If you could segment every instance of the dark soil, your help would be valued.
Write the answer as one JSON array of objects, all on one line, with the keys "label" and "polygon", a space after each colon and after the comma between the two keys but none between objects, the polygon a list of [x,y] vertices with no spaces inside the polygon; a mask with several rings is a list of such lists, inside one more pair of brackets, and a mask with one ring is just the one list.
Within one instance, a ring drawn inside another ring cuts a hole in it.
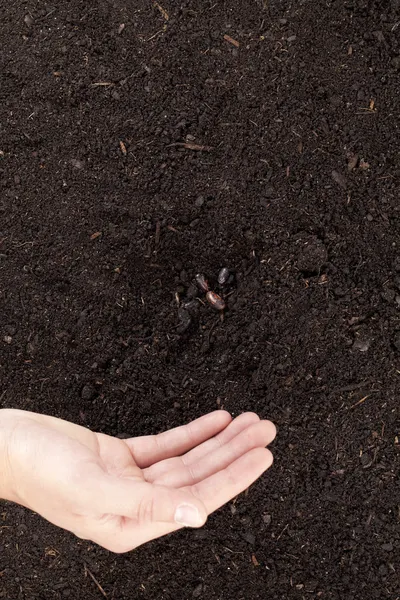
[{"label": "dark soil", "polygon": [[[400,0],[252,1],[185,0],[160,2],[170,19],[149,0],[2,1],[0,11],[0,183],[1,405],[50,413],[110,434],[142,435],[181,424],[221,405],[235,415],[250,409],[278,424],[274,467],[247,493],[212,517],[203,531],[180,533],[147,545],[128,555],[116,556],[51,526],[20,507],[2,504],[0,535],[0,597],[14,599],[103,598],[84,565],[100,583],[109,599],[341,599],[399,598],[400,543],[399,424],[400,340],[400,95]],[[219,269],[225,265],[236,274],[227,292],[225,321],[207,304],[186,312],[177,306],[193,294],[193,275],[204,271],[214,287]]]}]

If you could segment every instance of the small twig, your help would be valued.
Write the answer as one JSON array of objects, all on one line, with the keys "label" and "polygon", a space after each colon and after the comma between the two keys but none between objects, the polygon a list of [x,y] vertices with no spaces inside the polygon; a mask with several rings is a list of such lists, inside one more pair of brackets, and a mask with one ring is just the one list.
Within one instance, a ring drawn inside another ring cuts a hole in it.
[{"label": "small twig", "polygon": [[352,391],[356,389],[359,389],[366,386],[366,385],[370,385],[368,381],[363,381],[365,382],[356,383],[347,385],[333,390],[332,393],[338,393]]},{"label": "small twig", "polygon": [[213,150],[213,147],[204,145],[199,145],[191,143],[185,142],[177,142],[175,143],[169,144],[167,147],[179,146],[184,148],[187,149],[195,151],[205,151],[209,152]]},{"label": "small twig", "polygon": [[91,84],[92,87],[98,87],[113,86],[116,84],[112,82],[96,82]]},{"label": "small twig", "polygon": [[15,249],[23,247],[27,245],[32,245],[32,246],[36,243],[33,241],[26,241],[26,242],[19,244],[15,245],[14,247]]},{"label": "small twig", "polygon": [[253,555],[252,553],[251,558],[252,562],[255,567],[258,567],[260,563],[258,561],[254,553]]},{"label": "small twig", "polygon": [[[366,381],[362,382],[348,385],[338,388],[333,389],[330,393],[335,394],[344,392],[348,392],[365,387],[365,386],[369,385],[369,381]],[[324,387],[317,388],[313,390],[310,390],[310,393],[318,393],[326,391],[327,387],[328,386],[322,386]]]},{"label": "small twig", "polygon": [[[150,41],[159,35],[165,32],[167,30],[163,28],[163,29],[158,31],[146,40],[149,41]],[[166,27],[166,26],[167,25],[163,26]]]},{"label": "small twig", "polygon": [[226,34],[224,36],[224,40],[231,44],[237,48],[239,48],[240,44],[237,40],[234,39],[230,36]]},{"label": "small twig", "polygon": [[282,536],[284,532],[285,532],[289,525],[289,522],[284,528],[277,538],[276,541],[280,541],[279,540]]},{"label": "small twig", "polygon": [[348,408],[351,409],[361,404],[367,400],[370,396],[371,395],[366,395],[357,402]]},{"label": "small twig", "polygon": [[167,12],[158,2],[154,2],[154,6],[158,9],[166,21],[170,20],[169,19],[169,16]]},{"label": "small twig", "polygon": [[89,575],[99,590],[103,596],[103,597],[107,598],[107,594],[106,593],[100,584],[97,580],[95,576],[93,575],[89,569],[86,564],[84,565],[85,569],[85,574],[89,574]]},{"label": "small twig", "polygon": [[48,12],[45,16],[38,20],[41,21],[42,21],[46,19],[47,18],[57,10],[57,8],[54,8]]}]

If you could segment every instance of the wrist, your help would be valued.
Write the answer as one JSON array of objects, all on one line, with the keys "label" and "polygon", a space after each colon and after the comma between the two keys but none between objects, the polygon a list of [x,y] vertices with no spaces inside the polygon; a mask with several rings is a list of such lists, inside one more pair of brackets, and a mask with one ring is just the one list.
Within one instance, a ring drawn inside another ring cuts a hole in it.
[{"label": "wrist", "polygon": [[12,434],[17,422],[15,415],[18,411],[14,411],[11,409],[0,409],[0,499],[12,501],[16,501],[17,495],[14,486],[12,459],[11,442]]}]

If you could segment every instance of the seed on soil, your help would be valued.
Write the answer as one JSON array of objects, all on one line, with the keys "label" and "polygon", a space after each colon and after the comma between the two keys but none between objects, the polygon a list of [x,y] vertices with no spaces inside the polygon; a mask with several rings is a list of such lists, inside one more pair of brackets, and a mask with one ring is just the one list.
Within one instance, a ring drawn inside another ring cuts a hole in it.
[{"label": "seed on soil", "polygon": [[218,283],[221,285],[225,285],[228,281],[230,274],[230,272],[228,268],[225,267],[221,269],[218,275]]},{"label": "seed on soil", "polygon": [[200,290],[204,292],[208,292],[209,290],[209,285],[203,274],[197,274],[195,277],[196,282]]},{"label": "seed on soil", "polygon": [[208,291],[206,295],[207,300],[213,308],[220,311],[224,310],[225,306],[226,306],[224,301],[219,295],[212,291]]}]

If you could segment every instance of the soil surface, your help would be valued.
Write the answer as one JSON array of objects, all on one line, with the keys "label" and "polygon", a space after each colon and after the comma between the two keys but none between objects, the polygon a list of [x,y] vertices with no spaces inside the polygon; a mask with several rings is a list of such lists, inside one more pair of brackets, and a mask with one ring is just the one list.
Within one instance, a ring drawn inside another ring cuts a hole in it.
[{"label": "soil surface", "polygon": [[[202,531],[179,533],[119,557],[53,527],[22,508],[2,503],[0,516],[0,598],[19,600],[102,599],[101,593],[86,569],[96,577],[108,599],[346,599],[399,599],[400,542],[399,423],[400,343],[400,94],[400,0],[197,1],[65,0],[58,2],[3,0],[0,9],[0,329],[1,405],[46,412],[109,434],[142,435],[176,426],[221,406],[236,415],[249,409],[273,420],[279,427],[273,468],[245,494],[213,516]],[[204,272],[217,292],[217,272],[226,265],[235,276],[223,291],[227,305],[223,322],[209,304],[185,305],[195,293],[192,283],[196,273]]]}]

